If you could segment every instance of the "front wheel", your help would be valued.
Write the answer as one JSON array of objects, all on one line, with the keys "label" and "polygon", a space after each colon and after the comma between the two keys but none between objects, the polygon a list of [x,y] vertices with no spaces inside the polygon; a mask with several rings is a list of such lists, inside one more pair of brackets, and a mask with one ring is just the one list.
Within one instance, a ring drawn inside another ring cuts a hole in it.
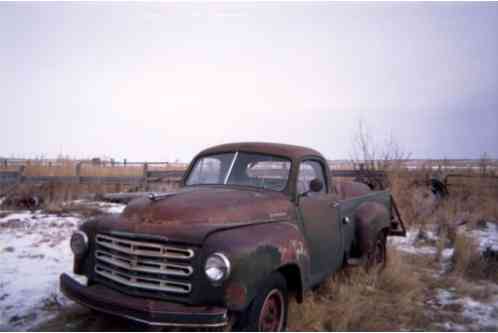
[{"label": "front wheel", "polygon": [[260,291],[244,313],[243,312],[235,326],[236,330],[266,332],[277,332],[286,330],[288,310],[288,293],[286,280],[281,273],[276,272],[271,274],[264,284]]}]

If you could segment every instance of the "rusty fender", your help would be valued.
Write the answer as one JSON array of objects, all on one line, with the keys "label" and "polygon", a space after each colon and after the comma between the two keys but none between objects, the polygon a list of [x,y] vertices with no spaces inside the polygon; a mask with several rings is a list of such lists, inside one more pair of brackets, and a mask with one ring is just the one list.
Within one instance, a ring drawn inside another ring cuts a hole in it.
[{"label": "rusty fender", "polygon": [[230,310],[239,311],[244,309],[256,295],[259,286],[272,272],[281,271],[286,278],[291,292],[295,292],[298,299],[302,299],[303,284],[305,287],[310,268],[310,259],[309,250],[301,233],[294,221],[283,221],[281,222],[270,222],[216,232],[208,237],[205,244],[205,254],[221,251],[225,253],[229,258],[232,264],[232,272],[229,278],[223,285],[224,302]]},{"label": "rusty fender", "polygon": [[372,201],[368,201],[360,205],[356,210],[354,215],[356,240],[357,239],[361,255],[367,254],[368,249],[372,248],[377,235],[381,230],[390,228],[391,213],[380,203]]}]

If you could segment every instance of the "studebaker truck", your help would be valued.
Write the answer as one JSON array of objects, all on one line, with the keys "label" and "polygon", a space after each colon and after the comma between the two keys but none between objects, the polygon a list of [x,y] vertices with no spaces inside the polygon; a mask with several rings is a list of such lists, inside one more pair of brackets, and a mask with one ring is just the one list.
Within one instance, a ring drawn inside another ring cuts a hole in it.
[{"label": "studebaker truck", "polygon": [[389,192],[373,192],[364,184],[340,181],[331,177],[328,163],[318,151],[302,147],[269,143],[234,143],[212,147],[201,152],[192,160],[177,191],[169,193],[154,193],[132,200],[120,214],[106,215],[86,221],[71,237],[71,248],[74,254],[74,273],[86,276],[86,284],[81,284],[67,274],[60,276],[60,288],[67,297],[91,309],[156,326],[222,328],[228,325],[235,330],[268,331],[283,331],[286,327],[289,297],[294,297],[301,303],[305,291],[316,286],[347,264],[361,264],[368,267],[385,265],[386,259],[386,238],[391,235],[404,235],[405,229]]}]

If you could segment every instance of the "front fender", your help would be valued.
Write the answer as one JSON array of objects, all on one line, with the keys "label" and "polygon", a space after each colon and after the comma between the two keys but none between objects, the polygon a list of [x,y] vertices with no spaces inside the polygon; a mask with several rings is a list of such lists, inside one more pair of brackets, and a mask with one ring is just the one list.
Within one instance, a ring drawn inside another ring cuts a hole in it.
[{"label": "front fender", "polygon": [[205,253],[222,252],[226,254],[230,260],[232,265],[231,277],[222,285],[224,302],[230,310],[239,311],[245,308],[257,294],[259,287],[272,272],[284,267],[294,266],[299,269],[299,285],[306,285],[306,280],[309,275],[309,250],[299,229],[294,222],[269,222],[216,232],[208,237],[205,244]]}]

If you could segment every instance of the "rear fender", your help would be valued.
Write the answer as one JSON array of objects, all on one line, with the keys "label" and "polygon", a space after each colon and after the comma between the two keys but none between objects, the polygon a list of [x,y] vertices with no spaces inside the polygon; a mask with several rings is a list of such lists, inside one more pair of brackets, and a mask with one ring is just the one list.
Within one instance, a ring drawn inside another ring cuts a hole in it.
[{"label": "rear fender", "polygon": [[246,308],[257,294],[260,286],[272,272],[279,271],[287,278],[291,292],[295,291],[298,300],[302,298],[302,286],[306,284],[306,277],[309,276],[310,262],[309,252],[302,234],[294,222],[269,222],[216,232],[208,237],[205,244],[206,254],[217,252],[224,252],[231,262],[232,270],[229,279],[219,288],[223,288],[224,303],[231,311],[240,311]]},{"label": "rear fender", "polygon": [[355,228],[355,241],[359,256],[366,255],[371,248],[372,248],[378,233],[385,229],[389,230],[391,217],[390,211],[384,204],[374,201],[370,201],[362,204],[356,209],[354,214]]}]

